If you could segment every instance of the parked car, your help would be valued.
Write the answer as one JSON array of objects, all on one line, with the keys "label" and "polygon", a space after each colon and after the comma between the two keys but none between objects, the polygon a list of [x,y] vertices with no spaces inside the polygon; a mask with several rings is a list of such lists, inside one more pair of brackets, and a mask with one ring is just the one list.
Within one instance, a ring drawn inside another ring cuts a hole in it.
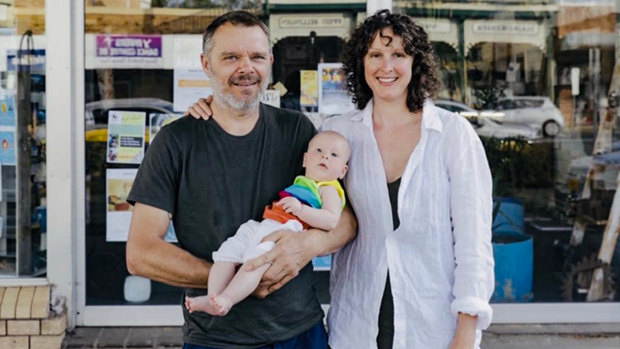
[{"label": "parked car", "polygon": [[502,124],[497,121],[495,112],[480,112],[462,103],[456,101],[439,99],[435,101],[435,105],[441,108],[451,111],[467,118],[470,122],[479,136],[484,137],[507,138],[516,138],[520,137],[528,139],[533,139],[540,138],[541,134],[538,130],[526,125],[506,124]]},{"label": "parked car", "polygon": [[557,135],[564,126],[564,118],[560,111],[552,102],[548,97],[538,96],[514,96],[516,97],[501,98],[498,100],[497,107],[493,110],[484,112],[492,112],[496,114],[496,121],[506,124],[524,124],[542,131],[542,134],[547,137],[553,137]]}]

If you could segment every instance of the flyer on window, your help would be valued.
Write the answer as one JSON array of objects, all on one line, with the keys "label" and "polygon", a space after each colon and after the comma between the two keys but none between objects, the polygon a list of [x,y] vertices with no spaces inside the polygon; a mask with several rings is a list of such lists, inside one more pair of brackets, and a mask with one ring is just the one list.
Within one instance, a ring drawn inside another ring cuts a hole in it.
[{"label": "flyer on window", "polygon": [[347,90],[346,81],[341,63],[320,63],[318,69],[319,105],[319,112],[328,115],[342,114],[355,109]]},{"label": "flyer on window", "polygon": [[[106,209],[106,241],[113,242],[123,242],[127,240],[131,218],[133,207],[126,201],[129,194],[136,176],[138,169],[106,169],[106,198],[107,202]],[[177,242],[175,231],[172,222],[171,222],[165,235],[165,240],[171,242]]]},{"label": "flyer on window", "polygon": [[106,199],[107,203],[106,222],[106,241],[126,241],[127,239],[131,216],[133,207],[126,201],[138,170],[134,168],[132,169],[106,169]]},{"label": "flyer on window", "polygon": [[15,133],[14,129],[4,129],[0,128],[0,163],[3,165],[15,165],[16,163]]},{"label": "flyer on window", "polygon": [[167,125],[171,123],[181,117],[182,117],[182,114],[164,113],[151,113],[149,116],[149,142],[152,142],[155,137],[162,127]]},{"label": "flyer on window", "polygon": [[144,156],[144,147],[146,112],[118,111],[109,111],[108,118],[107,163],[119,163],[140,164]]},{"label": "flyer on window", "polygon": [[15,107],[15,100],[14,96],[5,95],[4,98],[0,98],[0,126],[4,126],[15,127],[16,123],[15,114],[16,116]]},{"label": "flyer on window", "polygon": [[318,72],[315,70],[300,70],[300,106],[311,107],[318,107]]}]

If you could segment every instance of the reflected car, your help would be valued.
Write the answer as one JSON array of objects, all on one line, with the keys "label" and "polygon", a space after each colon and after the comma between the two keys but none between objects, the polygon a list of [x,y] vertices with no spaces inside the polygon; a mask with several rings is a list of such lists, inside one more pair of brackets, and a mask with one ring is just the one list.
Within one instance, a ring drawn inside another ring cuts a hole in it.
[{"label": "reflected car", "polygon": [[479,112],[472,108],[460,102],[449,100],[436,100],[435,105],[441,108],[448,110],[465,117],[469,120],[478,135],[482,137],[509,138],[517,138],[536,139],[541,137],[540,131],[526,125],[508,124],[502,124],[496,120],[496,112]]},{"label": "reflected car", "polygon": [[86,103],[85,108],[85,123],[87,129],[91,129],[107,127],[108,120],[107,119],[109,110],[138,111],[142,111],[147,112],[147,126],[148,124],[148,117],[150,113],[167,114],[174,114],[173,109],[173,104],[168,101],[156,98],[127,98],[125,99],[110,99],[97,101]]},{"label": "reflected car", "polygon": [[549,97],[537,96],[516,96],[507,98],[499,98],[496,109],[489,111],[485,111],[485,113],[495,113],[495,120],[504,124],[520,124],[527,125],[541,131],[545,137],[555,137],[561,130],[564,126],[564,118],[560,111],[552,102]]}]

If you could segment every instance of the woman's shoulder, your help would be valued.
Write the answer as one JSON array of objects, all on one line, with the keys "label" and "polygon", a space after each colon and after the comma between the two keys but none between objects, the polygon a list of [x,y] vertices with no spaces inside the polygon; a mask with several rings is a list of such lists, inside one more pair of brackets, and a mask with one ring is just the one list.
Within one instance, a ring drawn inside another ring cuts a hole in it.
[{"label": "woman's shoulder", "polygon": [[362,111],[358,110],[354,110],[346,113],[341,114],[330,117],[323,121],[321,126],[321,130],[325,130],[340,131],[349,129],[354,124],[360,122],[361,118]]}]

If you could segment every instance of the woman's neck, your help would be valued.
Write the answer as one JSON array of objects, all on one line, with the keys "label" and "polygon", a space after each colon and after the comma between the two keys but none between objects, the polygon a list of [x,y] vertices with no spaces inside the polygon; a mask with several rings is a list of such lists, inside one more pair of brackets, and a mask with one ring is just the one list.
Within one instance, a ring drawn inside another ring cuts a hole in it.
[{"label": "woman's neck", "polygon": [[392,101],[377,100],[373,102],[373,112],[372,116],[375,127],[387,127],[398,126],[410,123],[420,123],[422,116],[422,110],[410,112],[406,104],[407,103],[396,103]]}]

